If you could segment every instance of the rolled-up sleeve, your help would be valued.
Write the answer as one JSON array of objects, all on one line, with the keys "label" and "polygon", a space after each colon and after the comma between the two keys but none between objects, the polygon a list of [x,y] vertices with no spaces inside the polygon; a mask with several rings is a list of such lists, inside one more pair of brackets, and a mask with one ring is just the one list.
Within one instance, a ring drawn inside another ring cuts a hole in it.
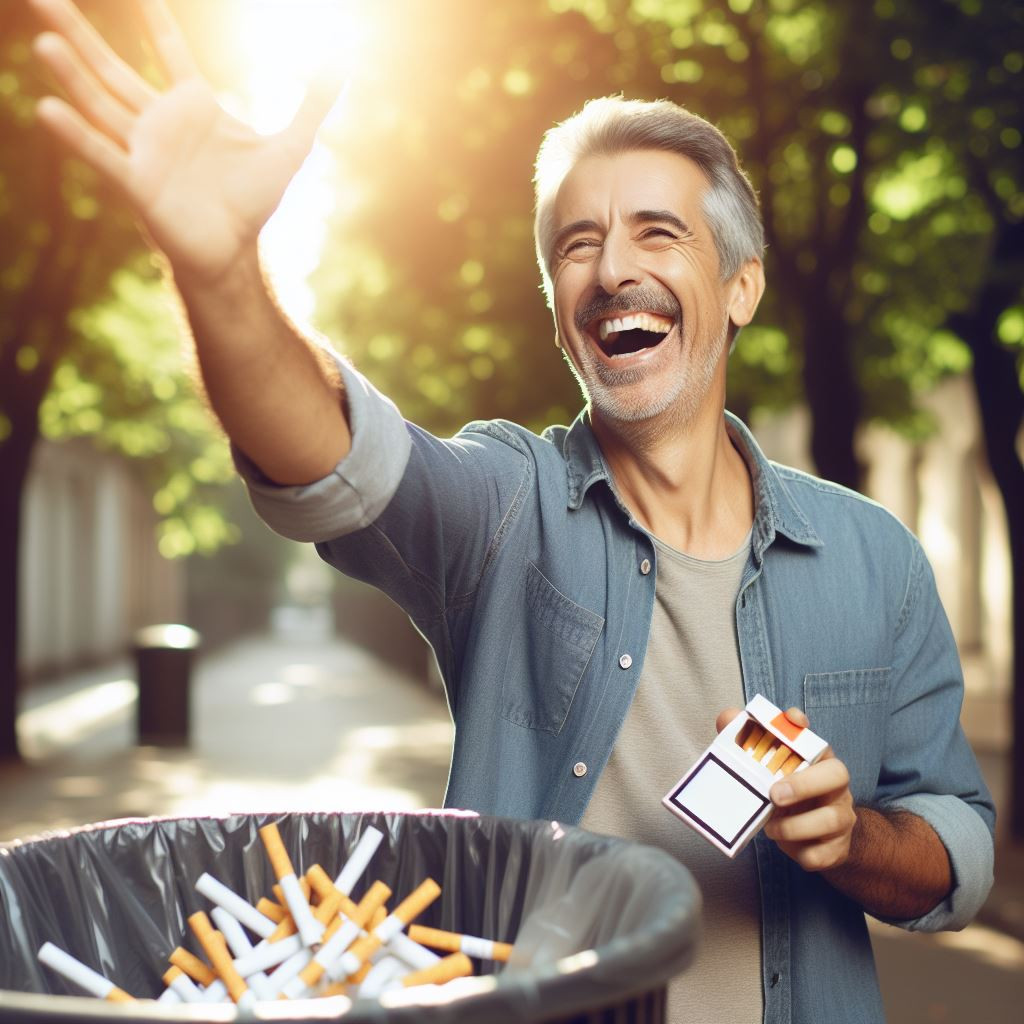
[{"label": "rolled-up sleeve", "polygon": [[944,845],[948,854],[953,878],[953,885],[949,895],[927,914],[916,919],[889,922],[908,930],[933,931],[961,929],[971,922],[981,908],[993,884],[994,850],[989,827],[976,810],[956,796],[924,793],[906,796],[886,806],[916,814],[930,824]]},{"label": "rolled-up sleeve", "polygon": [[385,508],[397,490],[409,459],[411,444],[406,424],[396,407],[347,362],[332,352],[340,370],[352,439],[351,448],[330,473],[319,480],[303,485],[278,485],[269,480],[243,452],[232,445],[232,455],[258,515],[277,533],[297,541],[323,541],[357,531],[371,524]]},{"label": "rolled-up sleeve", "polygon": [[994,842],[994,804],[959,722],[963,693],[963,682],[956,645],[938,596],[932,571],[919,545],[915,540],[894,666],[895,683],[887,728],[887,752],[877,795],[879,806],[913,812],[931,825],[948,852],[953,882],[949,895],[930,912],[916,919],[890,922],[906,929],[933,931],[962,928],[972,920],[984,902],[993,882]]}]

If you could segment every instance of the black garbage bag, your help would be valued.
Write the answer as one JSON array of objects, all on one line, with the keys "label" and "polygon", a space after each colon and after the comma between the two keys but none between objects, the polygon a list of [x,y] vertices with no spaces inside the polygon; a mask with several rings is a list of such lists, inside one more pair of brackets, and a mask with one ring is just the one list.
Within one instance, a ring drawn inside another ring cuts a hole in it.
[{"label": "black garbage bag", "polygon": [[[352,895],[356,900],[375,879],[382,879],[400,900],[429,875],[442,886],[442,895],[416,923],[516,943],[512,962],[462,988],[458,997],[421,1006],[382,1005],[378,1000],[357,1000],[342,1019],[353,1024],[372,1021],[503,1022],[613,1019],[600,1014],[621,1006],[631,1022],[663,1020],[665,982],[689,963],[697,940],[700,896],[688,871],[663,851],[543,821],[525,822],[453,812],[244,815],[105,823],[0,846],[0,1022],[111,1020],[235,1020],[234,1006],[114,1004],[85,997],[36,960],[41,944],[50,941],[136,997],[157,997],[169,953],[180,944],[194,949],[186,918],[211,904],[193,888],[197,878],[206,871],[255,904],[276,882],[257,829],[275,820],[298,873],[318,863],[333,877],[368,825],[380,829],[385,837]],[[323,1019],[329,1000],[262,1004],[246,1019],[287,1021]]]}]

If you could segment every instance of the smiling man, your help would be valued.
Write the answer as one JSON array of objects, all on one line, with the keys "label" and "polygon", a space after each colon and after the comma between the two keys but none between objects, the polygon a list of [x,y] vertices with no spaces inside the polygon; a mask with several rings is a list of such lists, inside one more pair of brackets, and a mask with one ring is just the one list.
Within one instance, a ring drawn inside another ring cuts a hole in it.
[{"label": "smiling man", "polygon": [[[523,818],[552,818],[661,845],[691,867],[705,895],[705,938],[696,963],[669,988],[672,1022],[869,1022],[883,1019],[864,913],[922,930],[962,927],[979,908],[991,884],[993,807],[957,721],[963,685],[955,646],[918,541],[889,514],[853,492],[767,461],[744,425],[725,411],[726,363],[737,333],[753,316],[765,285],[757,198],[724,137],[704,120],[671,103],[598,99],[546,135],[537,163],[536,244],[558,343],[583,389],[586,406],[574,423],[537,435],[504,420],[471,423],[451,439],[439,439],[410,423],[347,363],[303,336],[280,314],[261,276],[256,237],[306,154],[334,92],[314,88],[292,125],[278,136],[259,136],[221,111],[160,0],[142,2],[171,85],[157,92],[112,53],[68,0],[32,0],[48,27],[36,47],[72,100],[42,100],[39,119],[125,193],[170,263],[189,317],[205,385],[262,516],[284,535],[313,542],[329,563],[382,589],[404,607],[436,652],[457,728],[446,805]],[[726,860],[661,808],[661,797],[736,709],[759,692],[831,741],[830,755],[773,787],[774,817],[750,848]]]}]

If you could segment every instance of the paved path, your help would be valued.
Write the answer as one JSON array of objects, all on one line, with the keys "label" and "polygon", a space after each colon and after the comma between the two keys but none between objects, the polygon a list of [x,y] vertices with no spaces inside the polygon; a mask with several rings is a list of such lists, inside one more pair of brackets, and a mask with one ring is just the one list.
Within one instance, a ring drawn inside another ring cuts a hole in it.
[{"label": "paved path", "polygon": [[[314,635],[252,638],[199,661],[193,686],[193,741],[188,749],[135,746],[135,687],[128,662],[34,691],[18,721],[22,743],[31,763],[0,768],[0,841],[92,821],[125,817],[314,809],[413,809],[441,804],[453,730],[442,697],[357,649]],[[871,930],[890,1024],[1008,1024],[1024,1017],[1024,849],[1002,842],[997,863],[997,886],[979,923],[958,934],[914,935],[873,923]],[[966,726],[977,733],[981,765],[1000,804],[1007,790],[1005,743],[996,730],[1001,709],[975,701],[967,708]]]}]

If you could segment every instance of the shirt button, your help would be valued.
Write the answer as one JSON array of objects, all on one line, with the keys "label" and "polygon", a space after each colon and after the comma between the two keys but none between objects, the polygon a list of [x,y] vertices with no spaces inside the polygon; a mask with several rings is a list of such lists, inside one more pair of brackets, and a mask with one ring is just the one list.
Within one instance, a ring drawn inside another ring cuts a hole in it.
[{"label": "shirt button", "polygon": [[575,764],[572,769],[573,773],[576,777],[581,777],[585,776],[588,770],[587,765],[581,761]]},{"label": "shirt button", "polygon": [[640,570],[641,574],[646,575],[650,573],[651,569],[651,564],[650,559],[644,558],[640,564]]},{"label": "shirt button", "polygon": [[621,668],[625,670],[630,668],[632,664],[632,657],[627,653],[620,656],[619,660],[619,664]]}]

